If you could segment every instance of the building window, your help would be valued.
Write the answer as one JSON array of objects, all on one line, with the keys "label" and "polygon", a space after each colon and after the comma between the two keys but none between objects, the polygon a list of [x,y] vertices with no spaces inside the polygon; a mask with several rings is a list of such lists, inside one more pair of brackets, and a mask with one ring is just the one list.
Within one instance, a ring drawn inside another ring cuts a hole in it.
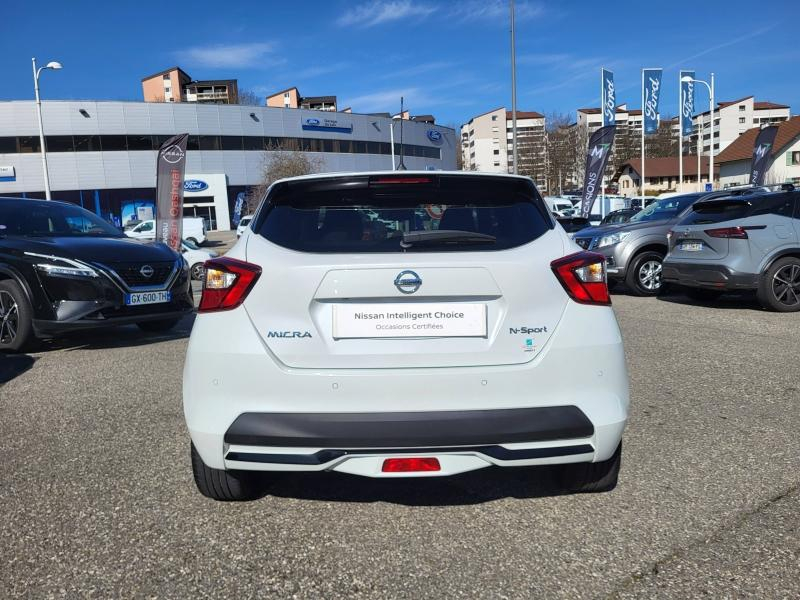
[{"label": "building window", "polygon": [[787,164],[792,165],[800,165],[800,151],[794,151],[787,153]]},{"label": "building window", "polygon": [[163,80],[168,81],[170,80],[170,75],[168,74],[166,74],[162,76],[162,78]]},{"label": "building window", "polygon": [[740,117],[739,119],[739,123],[742,124],[744,124],[746,122],[746,118],[744,117]]},{"label": "building window", "polygon": [[499,149],[495,149],[493,152],[494,155],[499,155]]},{"label": "building window", "polygon": [[747,108],[743,105],[739,105],[739,107],[738,107],[740,112],[744,112],[746,109]]},{"label": "building window", "polygon": [[498,161],[494,161],[493,165],[496,166],[500,166],[500,162]]},{"label": "building window", "polygon": [[492,115],[491,118],[492,121],[497,121],[497,115]]}]

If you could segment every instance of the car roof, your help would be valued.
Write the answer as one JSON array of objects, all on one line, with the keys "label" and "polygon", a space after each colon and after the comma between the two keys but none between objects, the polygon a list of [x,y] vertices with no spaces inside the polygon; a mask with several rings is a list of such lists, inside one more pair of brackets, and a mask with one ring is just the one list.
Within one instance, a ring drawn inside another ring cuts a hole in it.
[{"label": "car roof", "polygon": [[34,198],[14,197],[4,196],[0,196],[0,201],[10,201],[31,202],[41,204],[47,203],[48,204],[56,203],[56,204],[68,206],[78,206],[76,204],[64,201],[56,200],[50,200]]},{"label": "car roof", "polygon": [[490,178],[503,178],[532,181],[530,177],[519,175],[501,173],[479,172],[468,171],[422,170],[383,170],[379,171],[341,172],[318,173],[286,178],[274,181],[273,185],[281,182],[302,181],[320,179],[329,179],[349,177],[400,176],[425,176],[429,177],[445,175],[449,176],[470,177],[477,178],[481,177]]}]

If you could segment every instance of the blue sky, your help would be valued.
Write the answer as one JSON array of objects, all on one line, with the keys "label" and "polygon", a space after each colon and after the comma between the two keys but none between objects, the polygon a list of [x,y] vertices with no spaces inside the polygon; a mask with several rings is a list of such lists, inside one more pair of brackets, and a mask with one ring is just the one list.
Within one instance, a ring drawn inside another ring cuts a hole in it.
[{"label": "blue sky", "polygon": [[[433,0],[339,0],[291,2],[263,1],[92,1],[8,0],[0,24],[0,66],[3,76],[0,99],[25,99],[33,97],[30,58],[62,61],[65,70],[43,74],[43,98],[142,100],[140,78],[177,64],[196,79],[237,78],[240,86],[262,95],[296,85],[304,95],[338,95],[340,106],[352,105],[354,112],[398,111],[400,94],[413,114],[433,113],[441,124],[460,124],[475,115],[503,105],[511,107],[507,1],[467,0],[444,2]],[[718,100],[730,100],[753,94],[757,99],[790,104],[793,114],[800,113],[800,46],[797,42],[800,1],[749,1],[591,2],[517,0],[518,109],[569,112],[599,104],[599,67],[614,69],[619,101],[639,107],[641,67],[665,67],[661,114],[676,114],[678,68],[694,68],[700,77],[716,72]],[[702,91],[697,100],[705,107],[708,99]]]}]

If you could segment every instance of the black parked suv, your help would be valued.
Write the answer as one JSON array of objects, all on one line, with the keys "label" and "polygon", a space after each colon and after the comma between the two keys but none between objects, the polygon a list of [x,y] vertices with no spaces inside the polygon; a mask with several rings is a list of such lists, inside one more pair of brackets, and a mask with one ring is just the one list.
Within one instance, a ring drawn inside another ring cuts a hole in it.
[{"label": "black parked suv", "polygon": [[144,243],[124,236],[120,231],[90,212],[70,203],[12,198],[0,198],[0,350],[22,351],[30,347],[35,340],[74,330],[136,323],[143,331],[166,331],[193,309],[188,268],[181,256],[162,243]]}]

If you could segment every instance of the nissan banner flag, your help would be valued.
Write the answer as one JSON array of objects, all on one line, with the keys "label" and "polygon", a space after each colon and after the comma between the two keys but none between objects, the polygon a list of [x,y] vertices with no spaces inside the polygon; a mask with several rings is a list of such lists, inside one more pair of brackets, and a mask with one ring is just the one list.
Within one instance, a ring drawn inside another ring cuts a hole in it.
[{"label": "nissan banner flag", "polygon": [[602,79],[601,96],[602,126],[610,125],[613,126],[616,122],[616,98],[614,84],[613,72],[605,69],[601,69],[601,81]]},{"label": "nissan banner flag", "polygon": [[615,132],[615,125],[602,127],[593,133],[590,139],[586,162],[583,194],[581,204],[581,216],[585,218],[589,217],[592,207],[602,185],[602,179],[613,143]]},{"label": "nissan banner flag", "polygon": [[646,135],[655,134],[658,129],[658,108],[660,96],[660,89],[663,69],[643,69],[643,88],[644,107],[643,111],[644,127],[644,132]]},{"label": "nissan banner flag", "polygon": [[184,179],[188,134],[180,134],[170,138],[160,147],[157,158],[156,205],[156,240],[163,242],[178,252],[181,246],[183,214]]},{"label": "nissan banner flag", "polygon": [[756,138],[753,153],[750,182],[753,185],[758,186],[763,185],[766,172],[769,167],[769,161],[776,136],[778,130],[778,126],[770,126],[761,129]]},{"label": "nissan banner flag", "polygon": [[682,70],[680,73],[680,98],[681,102],[680,109],[680,125],[681,135],[685,137],[691,135],[693,130],[694,94],[694,81],[684,82],[683,77],[695,78],[695,71],[688,71]]}]

